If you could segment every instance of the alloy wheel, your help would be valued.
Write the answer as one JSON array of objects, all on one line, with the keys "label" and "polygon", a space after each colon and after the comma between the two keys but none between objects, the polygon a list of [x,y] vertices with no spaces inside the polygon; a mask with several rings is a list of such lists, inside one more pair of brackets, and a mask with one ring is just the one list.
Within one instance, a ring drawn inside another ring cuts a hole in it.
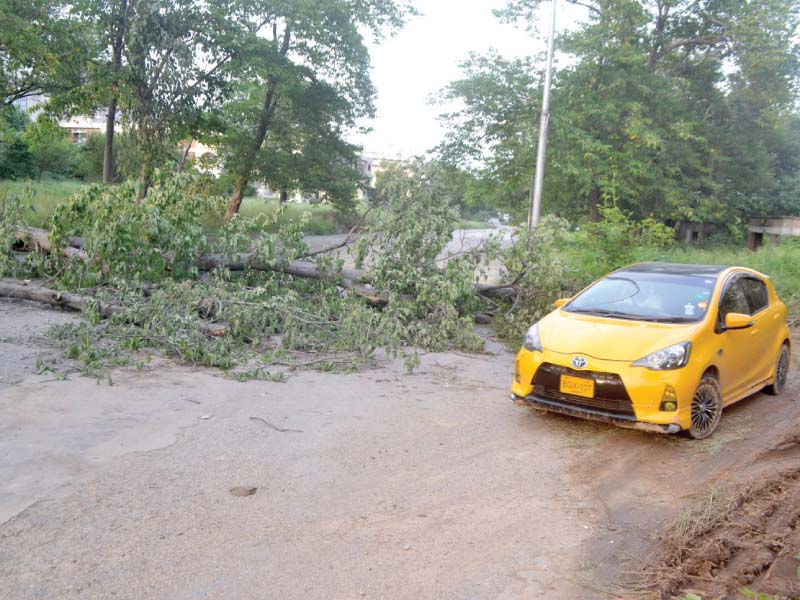
[{"label": "alloy wheel", "polygon": [[691,406],[691,426],[689,433],[694,439],[702,439],[711,435],[717,427],[721,416],[722,407],[721,402],[721,396],[717,382],[712,377],[704,377],[694,394]]}]

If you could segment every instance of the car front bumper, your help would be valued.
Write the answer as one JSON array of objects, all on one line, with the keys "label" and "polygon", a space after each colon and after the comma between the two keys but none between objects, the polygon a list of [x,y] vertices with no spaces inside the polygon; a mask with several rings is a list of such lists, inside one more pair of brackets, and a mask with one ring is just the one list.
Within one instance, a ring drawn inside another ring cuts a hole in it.
[{"label": "car front bumper", "polygon": [[522,398],[511,392],[510,397],[517,406],[528,406],[536,409],[615,425],[620,427],[634,429],[654,433],[673,434],[681,431],[680,425],[674,423],[670,424],[658,424],[639,421],[634,417],[606,412],[599,410],[563,403],[530,395]]}]

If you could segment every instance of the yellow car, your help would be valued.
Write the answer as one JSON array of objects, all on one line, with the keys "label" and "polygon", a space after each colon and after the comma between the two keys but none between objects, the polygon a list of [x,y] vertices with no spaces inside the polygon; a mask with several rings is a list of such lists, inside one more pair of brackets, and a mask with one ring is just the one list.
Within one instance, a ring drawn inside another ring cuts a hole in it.
[{"label": "yellow car", "polygon": [[787,323],[787,310],[767,276],[747,268],[659,263],[643,263],[622,268],[602,278],[572,298],[555,301],[556,310],[531,327],[516,358],[512,400],[537,409],[603,421],[626,427],[668,433],[687,432],[694,439],[709,437],[718,426],[723,408],[764,388],[775,396],[784,390],[790,363],[790,335]]}]

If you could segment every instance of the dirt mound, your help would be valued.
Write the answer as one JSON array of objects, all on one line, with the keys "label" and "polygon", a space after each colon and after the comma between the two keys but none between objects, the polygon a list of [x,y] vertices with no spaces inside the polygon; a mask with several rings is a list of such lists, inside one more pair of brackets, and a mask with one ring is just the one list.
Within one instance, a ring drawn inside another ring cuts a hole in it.
[{"label": "dirt mound", "polygon": [[687,512],[668,529],[661,539],[663,557],[659,565],[650,575],[656,582],[661,599],[683,598],[692,593],[706,600],[750,597],[789,600],[800,598],[800,458],[800,435],[794,434],[760,454],[753,467],[764,467],[757,478],[737,489],[719,487],[710,491],[706,499]]}]

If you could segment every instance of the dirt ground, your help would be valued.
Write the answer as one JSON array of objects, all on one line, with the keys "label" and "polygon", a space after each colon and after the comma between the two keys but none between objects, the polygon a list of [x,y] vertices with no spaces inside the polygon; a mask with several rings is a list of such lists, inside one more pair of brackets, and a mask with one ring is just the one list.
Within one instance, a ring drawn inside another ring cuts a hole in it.
[{"label": "dirt ground", "polygon": [[[165,599],[328,598],[569,599],[669,597],[685,591],[737,595],[726,582],[790,596],[791,570],[798,540],[798,445],[792,442],[800,424],[799,379],[794,370],[786,394],[778,398],[759,394],[727,410],[719,431],[707,442],[653,435],[556,416],[540,416],[512,404],[506,396],[514,357],[493,341],[484,355],[428,354],[412,376],[392,361],[358,374],[295,373],[284,383],[234,382],[208,370],[193,370],[161,359],[145,370],[116,370],[109,383],[78,377],[46,342],[47,326],[74,318],[66,313],[0,300],[0,599],[130,598]],[[697,526],[676,545],[675,527],[691,509],[706,506],[710,490],[738,490],[705,530]],[[711,557],[715,547],[731,550]]]}]

